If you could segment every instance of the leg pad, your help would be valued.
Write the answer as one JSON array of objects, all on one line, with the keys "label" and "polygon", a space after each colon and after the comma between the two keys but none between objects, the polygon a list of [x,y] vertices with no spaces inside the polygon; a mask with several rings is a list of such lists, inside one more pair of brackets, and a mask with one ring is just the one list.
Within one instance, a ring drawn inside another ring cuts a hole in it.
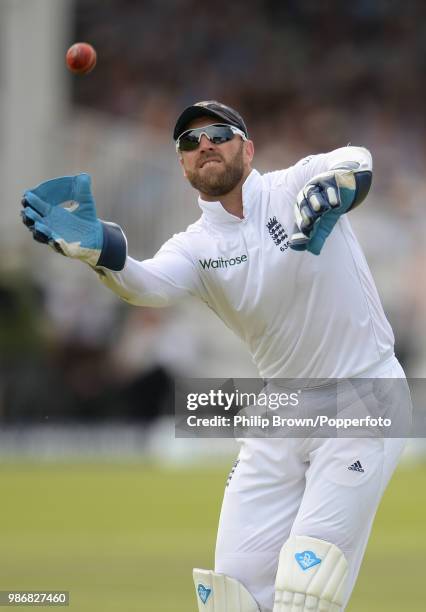
[{"label": "leg pad", "polygon": [[210,570],[194,569],[193,576],[199,612],[259,612],[259,608],[255,600],[245,587],[238,581],[223,574],[219,574]]},{"label": "leg pad", "polygon": [[345,587],[348,571],[348,564],[342,551],[335,545],[325,541],[305,536],[291,536],[284,545],[281,551],[275,586],[275,599],[273,612],[341,612],[344,600]]}]

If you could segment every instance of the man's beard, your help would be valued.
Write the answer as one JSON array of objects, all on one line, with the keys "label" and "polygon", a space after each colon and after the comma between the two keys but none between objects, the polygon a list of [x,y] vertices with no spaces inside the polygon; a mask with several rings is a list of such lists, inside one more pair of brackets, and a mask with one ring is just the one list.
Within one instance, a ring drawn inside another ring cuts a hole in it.
[{"label": "man's beard", "polygon": [[[186,172],[190,184],[202,194],[215,197],[225,195],[234,189],[241,180],[244,174],[243,151],[243,142],[233,158],[227,163],[221,156],[221,160],[223,165],[221,169],[215,169],[211,172],[206,172],[202,177],[199,168],[193,171]],[[209,159],[218,159],[218,154],[203,157],[203,163]]]}]

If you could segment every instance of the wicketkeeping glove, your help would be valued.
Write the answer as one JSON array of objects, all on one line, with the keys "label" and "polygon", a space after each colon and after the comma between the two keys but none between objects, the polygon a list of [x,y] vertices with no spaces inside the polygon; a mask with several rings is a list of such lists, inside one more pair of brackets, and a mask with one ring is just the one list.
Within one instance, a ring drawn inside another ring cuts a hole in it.
[{"label": "wicketkeeping glove", "polygon": [[334,169],[316,176],[309,181],[298,194],[295,206],[295,215],[296,225],[295,230],[290,240],[290,247],[296,250],[307,250],[316,255],[320,253],[325,241],[340,217],[350,209],[360,204],[367,194],[371,184],[372,171],[362,171],[356,172],[352,167]]},{"label": "wicketkeeping glove", "polygon": [[118,225],[99,220],[96,213],[95,203],[91,191],[91,176],[83,173],[75,176],[65,176],[43,182],[33,189],[25,191],[22,201],[24,208],[21,214],[24,223],[32,233],[35,240],[48,244],[56,251],[66,256],[82,260],[92,266],[101,266],[117,271],[123,269],[127,255],[127,242],[124,233]]}]

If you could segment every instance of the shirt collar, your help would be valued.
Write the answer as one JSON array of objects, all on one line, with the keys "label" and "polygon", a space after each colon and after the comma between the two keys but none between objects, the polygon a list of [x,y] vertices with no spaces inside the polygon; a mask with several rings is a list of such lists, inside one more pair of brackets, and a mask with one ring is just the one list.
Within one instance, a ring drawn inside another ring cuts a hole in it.
[{"label": "shirt collar", "polygon": [[[243,207],[244,219],[249,216],[253,206],[257,202],[261,188],[262,182],[261,176],[257,170],[253,169],[246,179],[242,186]],[[209,221],[219,223],[238,223],[244,220],[231,214],[225,210],[220,201],[206,201],[199,197],[197,201],[204,215]]]}]

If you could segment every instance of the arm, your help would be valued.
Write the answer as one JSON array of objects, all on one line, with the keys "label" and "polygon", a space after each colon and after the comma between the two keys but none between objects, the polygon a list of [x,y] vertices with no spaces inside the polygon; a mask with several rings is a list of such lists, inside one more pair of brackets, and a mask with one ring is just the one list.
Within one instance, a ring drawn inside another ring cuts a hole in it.
[{"label": "arm", "polygon": [[200,296],[199,276],[190,258],[179,243],[179,236],[175,236],[167,242],[163,246],[153,258],[142,261],[138,261],[128,256],[123,269],[115,272],[99,266],[93,268],[97,273],[102,283],[126,301],[134,305],[156,307],[168,306],[182,298],[189,295]]},{"label": "arm", "polygon": [[365,198],[371,186],[372,174],[372,160],[369,151],[362,147],[354,147],[348,146],[328,153],[311,157],[301,161],[292,168],[291,177],[297,194],[297,200],[295,204],[295,213],[296,225],[290,243],[291,247],[296,250],[308,250],[318,256],[326,239],[331,232],[339,217],[360,204]]},{"label": "arm", "polygon": [[365,170],[372,173],[372,157],[369,151],[365,147],[349,146],[345,146],[324,154],[312,155],[302,159],[293,166],[290,170],[289,180],[296,194],[309,182],[315,177],[321,174],[338,168],[342,168],[351,163],[359,164],[357,171]]},{"label": "arm", "polygon": [[91,178],[87,173],[74,176],[62,177],[42,183],[35,188],[24,193],[22,219],[37,241],[47,244],[62,255],[83,261],[96,271],[104,284],[124,299],[134,304],[150,306],[165,306],[188,294],[200,296],[201,288],[198,274],[186,249],[181,236],[176,235],[163,246],[153,259],[139,262],[127,256],[127,243],[125,235],[119,226],[99,220],[91,190]]}]

